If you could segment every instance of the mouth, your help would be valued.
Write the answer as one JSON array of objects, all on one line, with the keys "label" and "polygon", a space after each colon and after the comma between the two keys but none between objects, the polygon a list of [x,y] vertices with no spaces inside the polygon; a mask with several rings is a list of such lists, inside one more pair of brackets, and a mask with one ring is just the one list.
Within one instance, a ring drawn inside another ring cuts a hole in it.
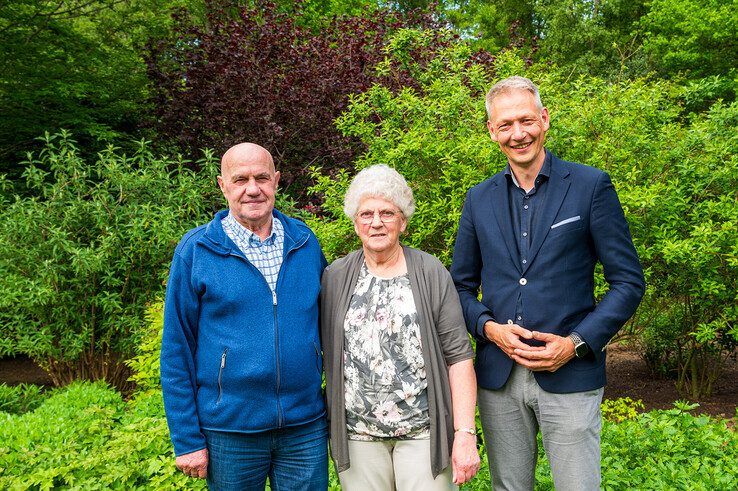
[{"label": "mouth", "polygon": [[513,145],[510,145],[511,148],[515,150],[524,150],[528,148],[533,144],[532,140],[531,142],[527,142]]},{"label": "mouth", "polygon": [[376,234],[370,234],[370,237],[373,238],[381,237],[385,237],[388,235],[385,233],[380,233]]}]

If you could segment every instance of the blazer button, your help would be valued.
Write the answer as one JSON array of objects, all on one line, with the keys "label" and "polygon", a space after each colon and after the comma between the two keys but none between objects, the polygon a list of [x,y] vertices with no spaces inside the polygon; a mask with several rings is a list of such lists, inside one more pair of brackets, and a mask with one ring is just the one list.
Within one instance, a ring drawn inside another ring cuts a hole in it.
[{"label": "blazer button", "polygon": [[526,278],[522,278],[519,280],[519,284],[523,286],[525,286],[527,284],[527,280]]}]

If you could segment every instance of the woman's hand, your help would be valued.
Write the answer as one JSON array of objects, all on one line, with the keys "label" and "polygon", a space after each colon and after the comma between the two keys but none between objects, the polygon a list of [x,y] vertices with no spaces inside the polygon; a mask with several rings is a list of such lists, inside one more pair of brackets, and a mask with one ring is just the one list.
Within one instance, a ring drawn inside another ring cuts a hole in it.
[{"label": "woman's hand", "polygon": [[453,447],[451,456],[454,484],[460,485],[471,480],[478,471],[480,466],[480,460],[477,449],[476,442],[476,436],[463,431],[456,431],[454,435]]}]

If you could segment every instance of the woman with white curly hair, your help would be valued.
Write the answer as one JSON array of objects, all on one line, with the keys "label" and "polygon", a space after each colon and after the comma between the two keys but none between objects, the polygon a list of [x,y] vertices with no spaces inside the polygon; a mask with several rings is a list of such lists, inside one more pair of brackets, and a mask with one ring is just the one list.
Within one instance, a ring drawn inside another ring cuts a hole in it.
[{"label": "woman with white curly hair", "polygon": [[321,296],[321,327],[330,431],[331,452],[343,490],[449,490],[471,479],[479,468],[475,424],[476,380],[472,363],[473,356],[458,297],[449,273],[438,259],[424,252],[402,245],[399,239],[415,209],[412,191],[399,173],[386,165],[374,165],[356,174],[345,196],[344,209],[362,243],[362,247],[331,264],[323,273]]}]

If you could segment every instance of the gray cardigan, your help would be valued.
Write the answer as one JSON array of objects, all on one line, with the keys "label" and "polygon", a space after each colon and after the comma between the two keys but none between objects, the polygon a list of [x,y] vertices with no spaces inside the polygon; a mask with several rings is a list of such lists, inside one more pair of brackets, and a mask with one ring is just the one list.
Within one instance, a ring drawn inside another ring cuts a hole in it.
[{"label": "gray cardigan", "polygon": [[[413,296],[418,314],[423,356],[426,368],[430,424],[431,456],[431,466],[434,478],[449,465],[454,435],[448,366],[473,357],[473,353],[466,329],[457,293],[449,273],[437,258],[419,250],[403,246]],[[326,379],[326,388],[331,454],[338,472],[342,472],[350,467],[346,426],[343,352],[344,344],[344,321],[364,258],[363,250],[357,250],[332,263],[323,272],[320,303],[320,323]]]}]

